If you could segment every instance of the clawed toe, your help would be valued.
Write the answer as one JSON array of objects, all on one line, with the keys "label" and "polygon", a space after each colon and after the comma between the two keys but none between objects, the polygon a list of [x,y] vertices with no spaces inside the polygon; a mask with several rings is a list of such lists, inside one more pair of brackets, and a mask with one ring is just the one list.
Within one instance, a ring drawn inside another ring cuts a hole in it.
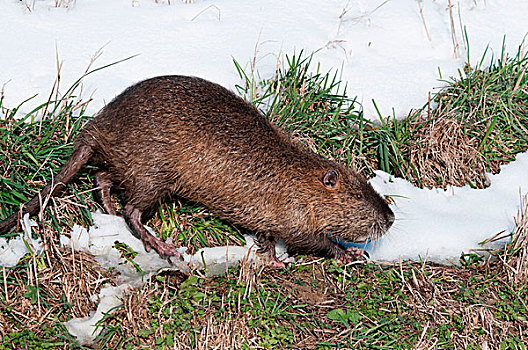
[{"label": "clawed toe", "polygon": [[285,268],[286,266],[284,262],[276,260],[273,260],[269,262],[269,266],[270,266],[274,268]]},{"label": "clawed toe", "polygon": [[338,256],[335,257],[337,262],[340,264],[346,264],[354,262],[363,261],[367,261],[368,257],[367,253],[362,249],[355,247],[348,247],[343,253]]},{"label": "clawed toe", "polygon": [[148,243],[162,258],[166,259],[170,257],[174,257],[180,260],[181,261],[183,261],[183,258],[175,246],[169,244],[155,237],[153,237],[154,239],[152,243],[152,241]]},{"label": "clawed toe", "polygon": [[147,252],[150,252],[151,249],[153,249],[159,254],[161,258],[166,259],[170,257],[175,257],[179,259],[179,260],[183,260],[183,258],[175,246],[172,245],[165,242],[159,238],[149,234],[142,237],[142,241]]},{"label": "clawed toe", "polygon": [[147,252],[150,252],[152,247],[162,258],[175,257],[183,261],[183,258],[175,246],[169,244],[149,233],[141,223],[142,211],[129,204],[127,204],[123,213],[124,218],[130,228],[135,236],[141,239]]}]

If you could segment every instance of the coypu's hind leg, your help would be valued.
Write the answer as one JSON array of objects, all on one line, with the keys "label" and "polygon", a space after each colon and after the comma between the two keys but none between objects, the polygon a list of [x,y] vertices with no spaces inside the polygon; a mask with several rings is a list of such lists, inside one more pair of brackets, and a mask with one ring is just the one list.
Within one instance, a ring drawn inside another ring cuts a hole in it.
[{"label": "coypu's hind leg", "polygon": [[171,245],[152,235],[147,231],[141,222],[142,211],[141,211],[130,204],[126,204],[123,216],[126,222],[136,237],[142,240],[143,243],[147,252],[152,248],[163,258],[167,258],[173,256],[182,260],[184,260],[177,250],[175,246]]},{"label": "coypu's hind leg", "polygon": [[263,255],[267,263],[274,267],[279,268],[285,268],[285,263],[277,258],[275,249],[275,245],[277,240],[274,236],[264,233],[259,232],[256,234],[257,238],[257,242],[259,247],[258,251]]},{"label": "coypu's hind leg", "polygon": [[99,190],[94,192],[95,201],[102,205],[106,212],[111,215],[117,215],[112,204],[111,197],[110,193],[112,185],[112,181],[108,173],[102,171],[98,171],[95,176],[95,182]]}]

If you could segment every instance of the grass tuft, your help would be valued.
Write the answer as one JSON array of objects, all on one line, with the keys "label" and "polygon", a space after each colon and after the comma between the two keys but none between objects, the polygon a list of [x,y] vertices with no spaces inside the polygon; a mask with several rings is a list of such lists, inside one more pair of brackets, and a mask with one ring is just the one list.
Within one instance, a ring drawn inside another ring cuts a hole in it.
[{"label": "grass tuft", "polygon": [[432,98],[425,106],[401,120],[387,120],[383,126],[390,141],[390,163],[395,164],[393,174],[405,178],[419,186],[444,188],[448,185],[462,186],[468,184],[476,188],[483,188],[489,185],[486,172],[496,173],[500,172],[500,166],[514,160],[517,153],[528,150],[528,76],[527,72],[528,57],[520,49],[514,58],[503,53],[499,59],[491,58],[491,65],[486,68],[480,67],[487,54],[484,54],[478,66],[474,68],[467,65],[458,77],[446,82],[446,87]]},{"label": "grass tuft", "polygon": [[[44,186],[60,168],[72,152],[75,137],[89,119],[84,113],[87,102],[79,99],[73,94],[74,90],[69,90],[70,94],[62,98],[54,99],[36,107],[22,117],[18,118],[21,110],[29,100],[11,110],[2,108],[5,112],[4,118],[0,119],[0,220],[19,210],[21,204],[30,200],[40,188]],[[49,218],[53,217],[52,223],[57,230],[64,225],[70,225],[79,222],[85,225],[92,223],[88,210],[94,209],[94,205],[87,193],[91,186],[85,174],[81,175],[79,180],[68,186],[67,196],[54,199],[46,211]]]},{"label": "grass tuft", "polygon": [[285,66],[280,65],[272,79],[257,83],[235,62],[240,76],[246,83],[237,88],[242,95],[254,97],[252,103],[264,112],[273,122],[289,131],[311,149],[354,168],[369,177],[378,169],[406,179],[421,187],[445,187],[449,185],[461,186],[468,184],[477,188],[484,188],[489,184],[485,172],[498,173],[501,165],[514,160],[516,154],[528,150],[528,74],[526,74],[528,58],[520,48],[515,57],[509,57],[504,51],[499,59],[492,58],[489,68],[481,68],[488,52],[485,52],[476,69],[467,65],[458,77],[445,82],[447,86],[422,107],[402,119],[379,117],[379,122],[375,123],[365,118],[361,107],[355,99],[347,97],[346,87],[341,83],[337,72],[321,73],[318,66],[314,69],[312,65],[312,56],[299,55],[286,58]]}]

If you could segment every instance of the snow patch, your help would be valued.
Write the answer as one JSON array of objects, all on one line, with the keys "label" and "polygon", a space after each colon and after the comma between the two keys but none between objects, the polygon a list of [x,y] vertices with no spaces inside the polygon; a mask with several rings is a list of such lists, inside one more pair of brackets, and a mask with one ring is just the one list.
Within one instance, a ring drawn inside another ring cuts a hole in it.
[{"label": "snow patch", "polygon": [[[405,117],[411,109],[421,107],[428,98],[428,92],[446,84],[438,81],[440,70],[443,78],[457,75],[467,56],[467,49],[472,64],[477,64],[488,43],[496,58],[500,56],[504,35],[507,52],[515,54],[527,31],[528,2],[524,0],[453,0],[450,13],[447,1],[419,0],[327,0],[245,0],[171,1],[170,7],[167,2],[150,0],[116,1],[101,0],[73,1],[71,8],[55,8],[55,0],[33,1],[0,1],[2,52],[0,56],[0,91],[4,83],[5,106],[15,106],[34,94],[39,94],[31,103],[36,105],[47,100],[51,86],[56,76],[56,52],[64,63],[61,73],[62,92],[68,88],[84,71],[92,56],[103,47],[104,55],[98,59],[96,66],[102,66],[138,54],[135,58],[86,77],[83,85],[87,97],[93,93],[93,102],[88,105],[88,113],[95,113],[121,91],[138,81],[158,75],[179,74],[199,76],[233,89],[241,81],[232,62],[233,57],[250,71],[249,62],[254,62],[260,76],[267,79],[273,76],[279,59],[285,54],[316,52],[313,61],[321,63],[321,71],[340,69],[341,78],[347,85],[348,94],[363,105],[367,118],[378,119],[372,100],[376,102],[383,116],[392,115],[392,107],[398,117]],[[456,53],[452,38],[451,12],[458,48]],[[469,48],[465,47],[463,29],[469,34]],[[38,55],[20,54],[37,51]],[[420,15],[421,4],[424,21]],[[22,111],[30,109],[22,106]]]},{"label": "snow patch", "polygon": [[367,248],[373,260],[395,261],[401,258],[417,261],[424,259],[441,263],[457,262],[461,254],[485,248],[501,248],[510,238],[506,238],[484,246],[480,245],[481,242],[502,232],[506,235],[515,229],[514,217],[520,208],[520,198],[528,192],[528,153],[517,154],[516,161],[502,166],[499,175],[488,174],[491,185],[485,189],[473,189],[468,186],[460,187],[449,186],[446,190],[438,189],[422,189],[415,187],[405,180],[393,177],[381,171],[376,171],[376,177],[370,181],[374,188],[382,194],[391,196],[395,204],[391,205],[396,217],[395,222],[387,234],[378,239]]},{"label": "snow patch", "polygon": [[[157,253],[153,251],[147,253],[141,241],[133,236],[123,218],[96,212],[91,214],[95,225],[87,229],[78,225],[74,226],[69,238],[63,236],[60,238],[63,245],[71,245],[74,249],[84,251],[94,255],[96,260],[105,268],[113,267],[121,274],[116,278],[117,286],[105,286],[96,297],[98,301],[97,310],[88,317],[71,320],[65,323],[67,330],[83,344],[90,344],[100,332],[97,323],[103,319],[104,315],[122,304],[121,298],[131,289],[140,287],[149,280],[151,276],[161,270],[178,270],[188,273],[193,269],[206,268],[206,275],[211,276],[223,274],[232,266],[237,266],[242,259],[252,260],[257,259],[256,252],[256,246],[252,237],[246,235],[246,245],[242,247],[238,246],[227,246],[201,249],[193,255],[187,254],[185,248],[179,249],[185,261],[178,261],[172,260],[172,266],[167,260],[161,259]],[[124,243],[138,253],[133,260],[143,272],[139,272],[122,258],[120,252],[113,246],[117,242]]]},{"label": "snow patch", "polygon": [[37,223],[33,220],[29,219],[29,214],[24,214],[21,224],[24,234],[12,239],[0,238],[0,267],[14,267],[24,255],[31,252],[37,255],[42,254],[43,246],[40,238],[33,239],[32,234],[32,227],[36,227]]}]

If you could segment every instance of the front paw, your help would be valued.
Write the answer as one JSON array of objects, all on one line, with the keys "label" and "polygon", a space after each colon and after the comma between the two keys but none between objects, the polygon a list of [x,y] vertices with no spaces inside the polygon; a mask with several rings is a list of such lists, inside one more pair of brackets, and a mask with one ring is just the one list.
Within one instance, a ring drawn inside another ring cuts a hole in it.
[{"label": "front paw", "polygon": [[335,260],[340,264],[348,264],[354,262],[363,261],[367,261],[368,257],[366,253],[363,249],[355,247],[350,247],[345,250],[341,251],[340,254],[336,255]]}]

